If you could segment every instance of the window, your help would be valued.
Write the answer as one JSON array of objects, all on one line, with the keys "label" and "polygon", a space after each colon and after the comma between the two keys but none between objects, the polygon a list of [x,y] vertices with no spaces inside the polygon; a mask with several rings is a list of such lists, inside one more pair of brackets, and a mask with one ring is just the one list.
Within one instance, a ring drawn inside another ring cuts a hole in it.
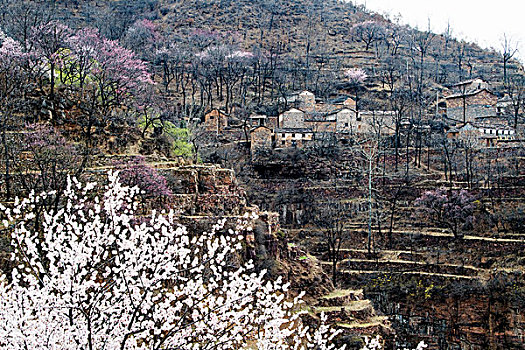
[{"label": "window", "polygon": [[306,138],[306,134],[303,133],[302,136],[304,138]]},{"label": "window", "polygon": [[347,127],[349,126],[349,123],[345,123],[344,126]]},{"label": "window", "polygon": [[287,137],[286,136],[283,132],[282,137],[283,138]]},{"label": "window", "polygon": [[285,141],[283,139],[282,143],[283,147],[285,145]]}]

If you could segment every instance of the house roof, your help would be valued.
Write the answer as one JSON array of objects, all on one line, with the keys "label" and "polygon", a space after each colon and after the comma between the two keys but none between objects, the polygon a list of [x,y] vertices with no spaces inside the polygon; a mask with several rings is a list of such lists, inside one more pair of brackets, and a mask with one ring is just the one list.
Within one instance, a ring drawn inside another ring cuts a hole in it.
[{"label": "house roof", "polygon": [[265,126],[259,126],[252,128],[250,131],[250,133],[252,133],[262,128],[265,129],[267,129],[271,131],[271,129]]},{"label": "house roof", "polygon": [[299,112],[304,114],[305,112],[299,109],[295,108],[292,108],[282,113],[283,114],[292,112],[295,113]]},{"label": "house roof", "polygon": [[223,115],[227,116],[231,116],[229,114],[224,111],[220,109],[214,108],[216,109],[213,109],[206,113],[206,115],[207,115],[216,111]]},{"label": "house roof", "polygon": [[458,82],[458,83],[453,84],[450,86],[455,87],[460,86],[473,83],[474,81],[479,80],[483,82],[485,82],[484,80],[478,77],[479,78],[475,78]]},{"label": "house roof", "polygon": [[503,97],[498,100],[498,103],[512,102],[512,98],[508,95],[506,93]]},{"label": "house roof", "polygon": [[496,124],[492,123],[490,124],[476,123],[468,122],[458,128],[460,129],[458,130],[464,130],[462,129],[471,130],[483,128],[491,129],[504,130],[514,131],[514,128],[511,127],[507,125],[501,124]]},{"label": "house roof", "polygon": [[474,91],[468,92],[467,92],[463,94],[463,93],[454,94],[444,97],[446,99],[451,99],[467,97],[476,95],[484,91],[488,92],[490,94],[495,96],[495,94],[489,90],[485,88]]},{"label": "house roof", "polygon": [[335,97],[328,101],[331,104],[341,104],[345,102],[346,100],[350,98],[349,96],[345,95],[340,95],[342,96]]},{"label": "house roof", "polygon": [[276,130],[275,128],[275,133],[313,133],[313,130],[309,128],[277,128]]}]

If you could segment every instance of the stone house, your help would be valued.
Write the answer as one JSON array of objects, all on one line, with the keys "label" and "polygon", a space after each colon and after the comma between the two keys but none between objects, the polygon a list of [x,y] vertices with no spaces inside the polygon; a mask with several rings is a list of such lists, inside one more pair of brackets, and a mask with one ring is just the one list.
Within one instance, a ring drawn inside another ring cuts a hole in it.
[{"label": "stone house", "polygon": [[226,129],[228,125],[228,121],[230,117],[227,113],[218,109],[215,109],[204,115],[204,126],[206,131],[215,133],[218,135]]},{"label": "stone house", "polygon": [[[336,132],[343,134],[351,134],[353,122],[357,121],[357,113],[355,109],[347,108],[343,108],[337,112],[336,117]],[[355,107],[355,100],[354,105]]]},{"label": "stone house", "polygon": [[306,113],[305,118],[305,123],[306,127],[311,128],[314,132],[329,133],[349,133],[351,124],[355,118],[356,112],[345,107],[344,109],[335,109],[328,112],[314,112]]},{"label": "stone house", "polygon": [[351,98],[347,98],[343,103],[344,108],[348,108],[353,110],[356,111],[357,109],[356,101],[355,100]]},{"label": "stone house", "polygon": [[455,127],[450,129],[447,133],[447,138],[462,141],[469,141],[476,147],[496,147],[501,143],[515,140],[516,134],[515,130],[507,125],[501,124],[479,124],[469,122],[457,128]]},{"label": "stone house", "polygon": [[305,113],[301,110],[293,108],[279,115],[278,127],[283,129],[294,128],[306,128],[305,119]]},{"label": "stone house", "polygon": [[494,115],[498,112],[496,106],[498,100],[497,96],[489,90],[484,88],[484,89],[461,93],[456,93],[445,97],[444,100],[440,102],[439,107],[444,113],[447,118],[465,123],[474,121],[478,117]]},{"label": "stone house", "polygon": [[495,136],[498,141],[510,141],[515,139],[516,135],[515,130],[511,127],[507,125],[501,124],[482,124],[477,126],[481,134],[489,136]]},{"label": "stone house", "polygon": [[303,91],[298,95],[297,104],[297,108],[302,110],[309,111],[314,109],[316,104],[315,97],[315,95],[311,92],[307,91]]},{"label": "stone house", "polygon": [[251,140],[250,144],[252,157],[257,154],[263,152],[270,152],[273,146],[273,141],[272,139],[273,133],[271,129],[265,126],[257,126],[250,131],[250,140]]}]

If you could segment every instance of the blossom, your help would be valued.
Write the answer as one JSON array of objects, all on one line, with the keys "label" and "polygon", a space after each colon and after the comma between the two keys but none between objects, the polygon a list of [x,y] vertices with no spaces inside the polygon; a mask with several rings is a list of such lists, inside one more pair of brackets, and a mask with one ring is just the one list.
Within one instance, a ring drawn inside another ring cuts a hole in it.
[{"label": "blossom", "polygon": [[133,199],[141,190],[137,187],[124,186],[119,180],[117,173],[109,173],[102,192],[99,185],[81,183],[74,179],[69,179],[62,208],[57,211],[49,211],[40,216],[41,232],[31,223],[35,218],[32,208],[41,198],[33,193],[27,198],[16,201],[12,210],[0,207],[11,226],[14,268],[8,281],[4,276],[0,280],[0,349],[138,349],[154,349],[163,348],[194,349],[201,344],[213,344],[216,349],[246,348],[250,344],[255,344],[261,349],[304,349],[314,347],[324,350],[336,349],[330,342],[336,333],[324,324],[309,333],[294,310],[301,301],[300,297],[291,302],[284,300],[289,286],[279,278],[275,281],[265,280],[265,272],[256,273],[251,260],[242,265],[232,264],[241,246],[242,232],[250,223],[250,216],[240,218],[236,230],[224,230],[226,219],[221,220],[207,232],[193,232],[178,224],[173,211],[165,214],[154,211],[145,220],[135,221],[136,205]]}]

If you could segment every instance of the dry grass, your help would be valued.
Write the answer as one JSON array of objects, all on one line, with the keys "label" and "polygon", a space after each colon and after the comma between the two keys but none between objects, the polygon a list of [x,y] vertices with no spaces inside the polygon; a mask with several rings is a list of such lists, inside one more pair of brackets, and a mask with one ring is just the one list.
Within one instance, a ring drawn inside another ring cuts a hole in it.
[{"label": "dry grass", "polygon": [[353,322],[348,324],[342,323],[338,323],[337,326],[341,328],[350,329],[366,328],[378,326],[382,325],[386,321],[388,321],[388,317],[384,316],[378,316],[371,318],[368,322],[364,323],[360,322]]},{"label": "dry grass", "polygon": [[345,297],[354,294],[362,294],[363,292],[363,290],[362,289],[358,290],[342,289],[336,289],[329,294],[322,297],[324,299],[331,299],[341,297]]},{"label": "dry grass", "polygon": [[316,313],[324,312],[325,313],[340,311],[343,309],[347,311],[361,311],[371,307],[371,303],[370,300],[362,300],[358,301],[353,301],[341,306],[319,307],[317,307],[314,309]]}]

